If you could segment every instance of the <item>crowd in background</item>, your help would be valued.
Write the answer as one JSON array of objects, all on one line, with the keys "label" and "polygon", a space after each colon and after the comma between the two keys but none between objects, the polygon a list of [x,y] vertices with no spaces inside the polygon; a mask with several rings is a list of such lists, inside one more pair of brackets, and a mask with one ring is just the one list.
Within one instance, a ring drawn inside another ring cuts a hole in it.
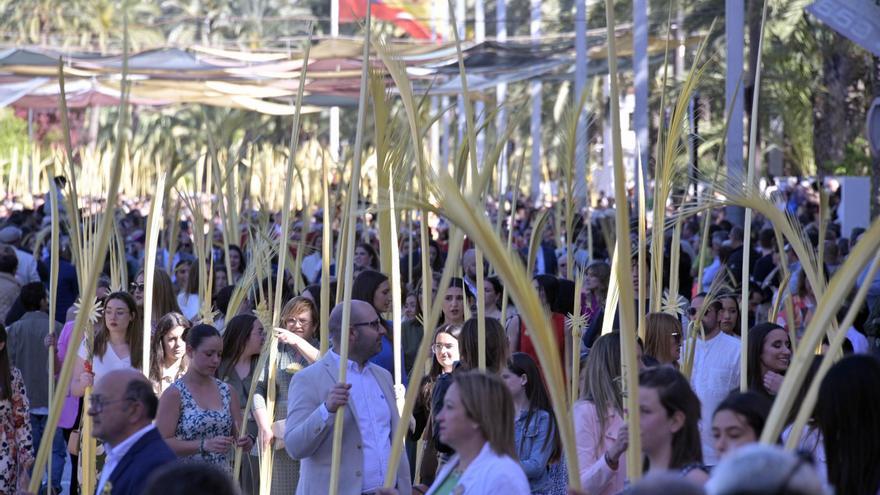
[{"label": "crowd in background", "polygon": [[[442,313],[437,328],[425,328],[421,302],[421,250],[427,250],[434,291],[448,253],[449,227],[442,218],[432,224],[430,244],[420,245],[416,224],[405,226],[399,240],[402,300],[400,343],[392,342],[392,278],[380,270],[380,246],[376,226],[370,217],[358,218],[350,324],[348,383],[337,383],[343,307],[336,300],[336,260],[331,260],[330,300],[321,301],[323,212],[296,220],[291,237],[290,260],[302,244],[301,267],[285,271],[278,328],[259,318],[264,288],[275,288],[275,279],[250,280],[245,273],[254,260],[251,227],[268,222],[270,232],[280,233],[280,216],[246,209],[242,228],[224,249],[220,219],[204,253],[197,252],[202,228],[186,218],[162,233],[153,280],[150,329],[144,329],[146,219],[133,201],[115,215],[125,246],[127,287],[113,287],[109,260],[95,294],[80,294],[68,236],[60,248],[57,298],[49,300],[48,208],[23,209],[6,203],[0,232],[0,386],[0,493],[15,493],[27,478],[50,413],[48,361],[59,370],[66,359],[73,359],[74,372],[53,443],[49,491],[77,494],[82,418],[89,414],[95,423],[95,436],[107,445],[96,493],[110,486],[124,440],[156,431],[174,464],[209,464],[231,474],[236,446],[244,450],[237,490],[258,493],[263,452],[272,451],[271,493],[327,493],[334,412],[349,405],[343,443],[345,467],[339,493],[382,493],[398,411],[396,402],[410,386],[419,391],[395,488],[398,493],[502,493],[565,494],[569,486],[560,434],[531,332],[488,262],[482,286],[478,281],[476,252],[468,240],[449,287],[438,298]],[[663,311],[646,314],[644,340],[639,340],[639,430],[645,482],[627,480],[626,453],[630,446],[621,383],[621,334],[615,317],[612,333],[602,332],[611,275],[608,223],[599,209],[575,220],[570,271],[564,240],[567,235],[548,221],[535,254],[533,286],[549,320],[560,359],[567,364],[574,352],[582,355],[578,396],[573,412],[580,481],[585,493],[799,493],[880,493],[880,472],[870,464],[880,456],[880,418],[874,405],[880,393],[880,364],[875,358],[880,328],[880,278],[856,281],[870,286],[867,299],[846,335],[841,358],[821,381],[818,401],[800,438],[797,456],[780,448],[757,443],[798,344],[819,302],[791,245],[779,250],[773,225],[759,215],[753,219],[751,249],[746,265],[744,230],[727,219],[722,209],[709,211],[708,236],[703,250],[703,216],[690,217],[682,224],[677,277],[679,295],[664,295]],[[836,214],[840,190],[830,190],[827,213],[819,208],[820,185],[803,183],[774,193],[779,205],[796,219],[812,249],[824,251],[824,275],[830,279],[864,231],[842,232]],[[511,216],[512,247],[525,261],[538,208],[519,203]],[[97,297],[101,310],[92,328],[95,339],[71,342],[80,297]],[[410,380],[424,333],[431,334],[430,369],[419,383]],[[477,294],[484,296],[486,367],[478,370]],[[320,349],[320,304],[329,304],[331,349],[323,356]],[[113,419],[124,413],[141,421],[129,437],[113,435]],[[748,391],[740,392],[742,321],[746,321]],[[569,335],[576,299],[586,325],[578,345]],[[199,256],[209,256],[210,297],[199,291]],[[665,233],[664,288],[669,284],[673,235]],[[258,367],[267,338],[278,340],[274,360]],[[740,307],[740,279],[744,269],[750,281],[748,307]],[[692,369],[685,370],[683,348],[694,331]],[[251,280],[242,303],[229,312],[235,289]],[[395,376],[394,349],[398,344],[403,354],[401,376]],[[152,336],[148,363],[141,354],[145,331]],[[638,292],[638,259],[634,255],[632,284]],[[264,272],[277,273],[277,255]],[[133,377],[124,372],[143,369],[147,376]],[[89,407],[83,407],[86,390],[93,390]],[[180,231],[170,252],[170,230]],[[143,403],[143,416],[128,411]],[[489,217],[505,213],[490,205]],[[338,222],[330,228],[338,242]],[[50,303],[57,321],[49,322]],[[790,425],[778,443],[793,433]]]}]

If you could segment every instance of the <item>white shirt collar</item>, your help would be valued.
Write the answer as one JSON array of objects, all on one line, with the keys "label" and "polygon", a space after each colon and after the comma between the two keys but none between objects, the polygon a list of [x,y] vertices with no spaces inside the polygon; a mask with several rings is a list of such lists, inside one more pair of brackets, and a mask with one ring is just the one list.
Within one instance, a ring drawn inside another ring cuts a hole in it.
[{"label": "white shirt collar", "polygon": [[[370,361],[366,362],[363,367],[360,367],[358,363],[348,358],[348,369],[360,373],[366,372],[372,364]],[[342,357],[337,353],[332,348],[328,350],[328,353],[337,365],[338,365]]]}]

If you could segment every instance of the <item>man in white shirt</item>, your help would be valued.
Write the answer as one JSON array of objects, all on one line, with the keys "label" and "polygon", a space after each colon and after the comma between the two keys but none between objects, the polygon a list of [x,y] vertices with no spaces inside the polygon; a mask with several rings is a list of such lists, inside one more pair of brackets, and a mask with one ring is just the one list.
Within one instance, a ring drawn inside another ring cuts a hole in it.
[{"label": "man in white shirt", "polygon": [[[741,346],[739,339],[723,333],[718,323],[718,312],[721,308],[721,303],[716,300],[705,300],[706,295],[702,293],[693,298],[689,317],[693,320],[704,305],[708,304],[702,319],[703,334],[697,336],[691,380],[692,386],[702,405],[700,425],[704,463],[710,466],[717,464],[719,458],[714,446],[714,439],[712,435],[712,416],[719,403],[732,391],[740,386],[740,368]],[[693,330],[699,332],[698,324]]]},{"label": "man in white shirt", "polygon": [[88,414],[93,418],[93,436],[104,443],[106,458],[96,488],[96,495],[111,493],[115,495],[139,495],[143,492],[144,484],[154,470],[176,459],[175,455],[167,445],[152,423],[157,411],[158,401],[148,380],[137,370],[129,368],[112,371],[106,374],[96,383],[91,396]]},{"label": "man in white shirt", "polygon": [[[285,436],[285,447],[292,458],[301,460],[301,470],[296,493],[300,495],[323,495],[329,492],[334,416],[339,408],[344,408],[344,418],[339,489],[340,495],[356,495],[375,492],[383,486],[391,451],[391,437],[399,420],[390,372],[368,361],[381,350],[386,328],[371,304],[361,301],[351,301],[347,383],[339,383],[340,347],[342,328],[343,304],[337,305],[331,312],[328,324],[334,347],[323,358],[294,375],[290,384]],[[408,460],[403,455],[396,474],[396,487],[400,493],[408,494],[411,490]]]}]

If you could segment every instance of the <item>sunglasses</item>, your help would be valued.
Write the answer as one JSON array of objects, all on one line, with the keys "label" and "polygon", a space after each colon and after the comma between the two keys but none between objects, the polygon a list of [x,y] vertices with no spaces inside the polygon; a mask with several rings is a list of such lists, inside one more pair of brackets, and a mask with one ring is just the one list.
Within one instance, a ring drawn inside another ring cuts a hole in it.
[{"label": "sunglasses", "polygon": [[131,282],[130,287],[131,292],[141,292],[144,290],[145,284],[141,283],[137,283]]},{"label": "sunglasses", "polygon": [[691,307],[687,309],[687,311],[688,315],[693,316],[695,316],[697,313],[697,308],[693,307]]},{"label": "sunglasses", "polygon": [[356,327],[365,326],[370,326],[376,328],[380,328],[383,324],[381,319],[375,319],[377,320],[366,322],[354,323],[350,326]]}]

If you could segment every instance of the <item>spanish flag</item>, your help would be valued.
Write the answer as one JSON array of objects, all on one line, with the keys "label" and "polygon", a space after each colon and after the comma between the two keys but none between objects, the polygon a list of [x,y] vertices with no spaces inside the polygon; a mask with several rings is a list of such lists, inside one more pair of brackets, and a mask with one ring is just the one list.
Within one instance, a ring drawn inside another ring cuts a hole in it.
[{"label": "spanish flag", "polygon": [[[372,0],[372,16],[377,19],[392,22],[414,38],[421,39],[430,39],[432,34],[430,25],[432,0]],[[367,0],[340,0],[340,22],[353,22],[366,16]]]}]

